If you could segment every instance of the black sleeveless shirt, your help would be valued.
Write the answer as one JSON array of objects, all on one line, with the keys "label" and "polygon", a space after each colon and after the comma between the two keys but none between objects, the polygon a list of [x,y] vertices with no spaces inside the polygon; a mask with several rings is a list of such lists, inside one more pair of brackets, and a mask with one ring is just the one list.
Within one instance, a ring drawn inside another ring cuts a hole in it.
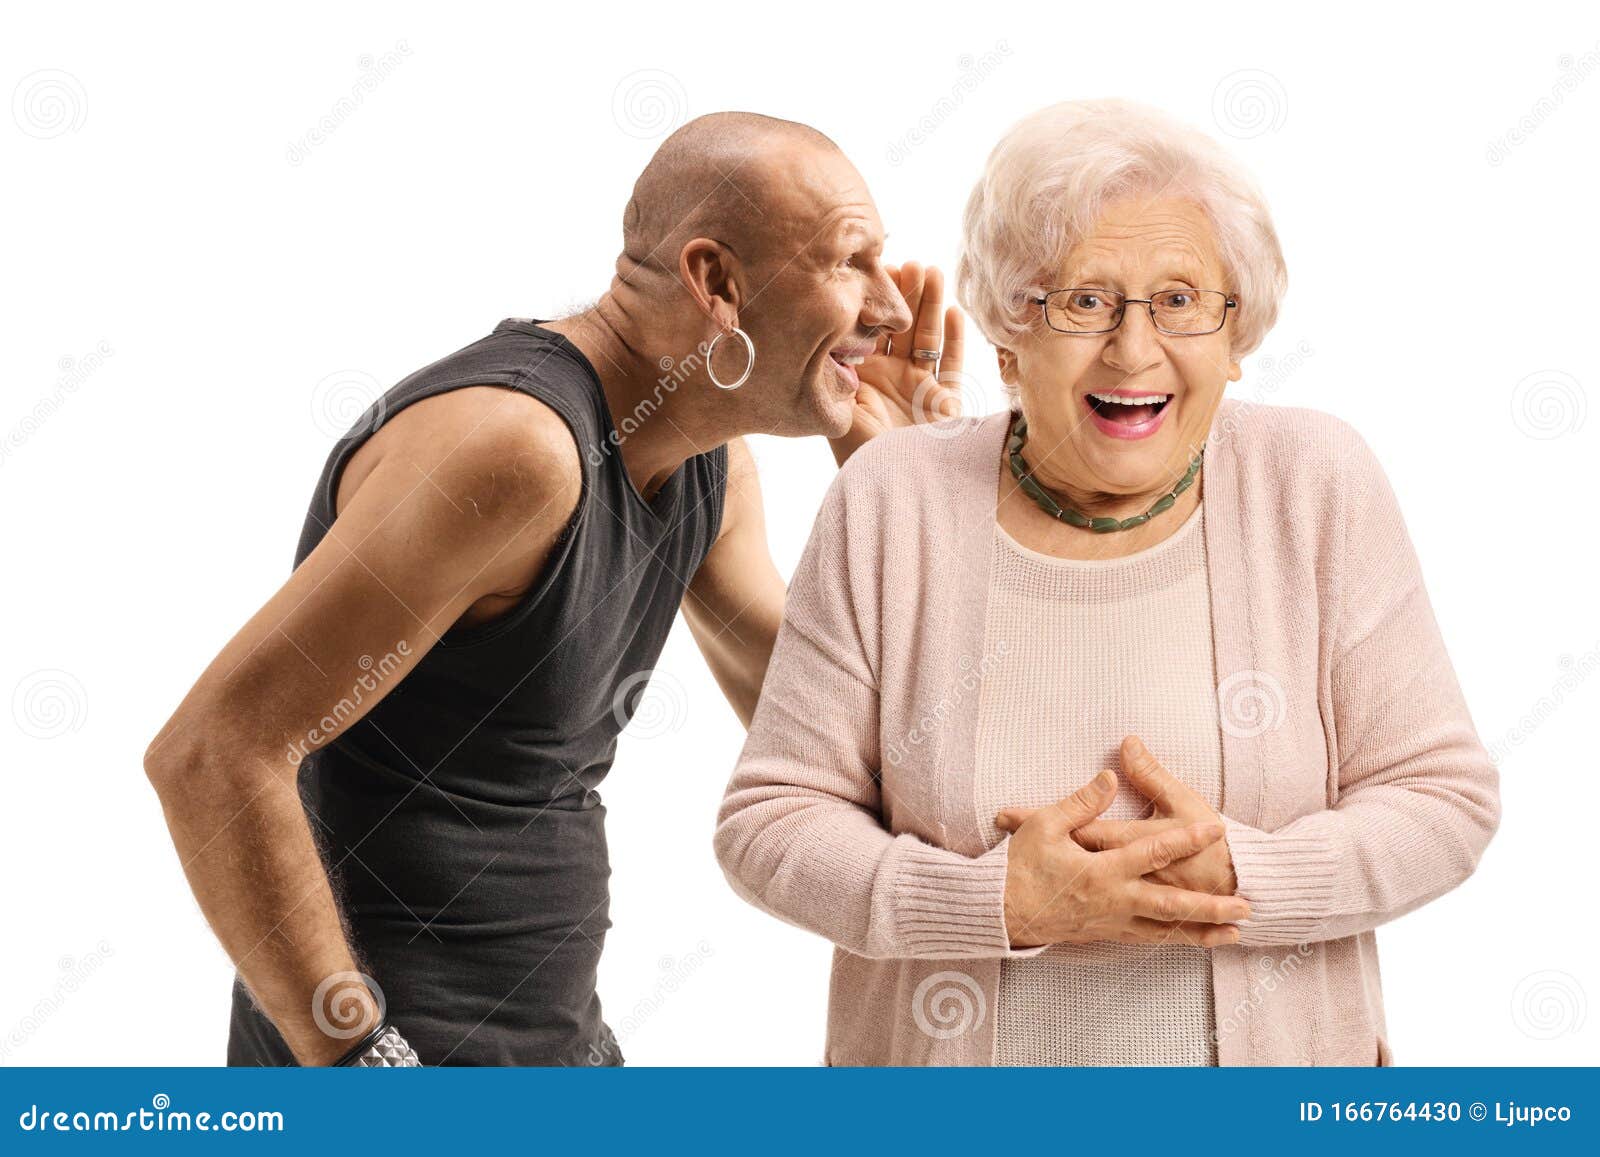
[{"label": "black sleeveless shirt", "polygon": [[[685,589],[720,530],[726,474],[725,446],[688,459],[648,503],[625,472],[611,415],[594,368],[569,340],[526,319],[506,319],[491,334],[405,378],[371,406],[333,450],[317,484],[294,560],[298,567],[332,526],[340,471],[364,439],[412,402],[468,385],[499,385],[535,396],[566,420],[583,462],[582,498],[534,587],[508,612],[487,624],[452,627],[370,713],[303,760],[300,791],[362,967],[380,988],[391,1019],[427,1064],[621,1064],[621,1051],[603,1019],[594,983],[608,918],[609,867],[599,786],[667,637]],[[235,979],[228,1061],[230,1065],[293,1064],[283,1040]]]}]

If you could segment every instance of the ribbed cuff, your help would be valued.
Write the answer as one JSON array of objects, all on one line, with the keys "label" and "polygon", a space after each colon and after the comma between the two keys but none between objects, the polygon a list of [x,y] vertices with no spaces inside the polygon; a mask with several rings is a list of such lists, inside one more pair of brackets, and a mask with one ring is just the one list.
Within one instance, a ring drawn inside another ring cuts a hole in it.
[{"label": "ribbed cuff", "polygon": [[1320,940],[1319,930],[1333,913],[1339,852],[1332,842],[1324,837],[1269,833],[1223,816],[1223,823],[1237,881],[1237,895],[1250,903],[1252,916],[1238,923],[1242,943],[1296,943]]},{"label": "ribbed cuff", "polygon": [[908,958],[1036,956],[1048,946],[1012,949],[1006,930],[1004,900],[1010,838],[1008,834],[992,849],[974,859],[918,841],[907,841],[895,870],[894,920],[896,941]]}]

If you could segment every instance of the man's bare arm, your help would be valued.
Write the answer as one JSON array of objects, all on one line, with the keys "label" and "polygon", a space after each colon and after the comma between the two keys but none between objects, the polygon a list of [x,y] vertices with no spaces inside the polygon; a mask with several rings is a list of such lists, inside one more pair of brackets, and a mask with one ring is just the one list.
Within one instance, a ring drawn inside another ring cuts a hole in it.
[{"label": "man's bare arm", "polygon": [[[411,671],[442,633],[480,598],[522,587],[535,576],[581,495],[581,465],[569,431],[557,414],[528,396],[487,386],[462,389],[408,406],[381,431],[385,449],[348,499],[323,541],[214,659],[146,751],[145,768],[160,797],[174,842],[199,905],[257,1001],[302,1064],[330,1064],[353,1043],[319,1029],[312,1001],[319,984],[336,973],[358,971],[296,787],[297,753],[314,750],[359,719]],[[348,712],[351,689],[367,674],[373,657],[394,653],[403,665]],[[333,735],[320,730],[329,715],[342,720]]]},{"label": "man's bare arm", "polygon": [[783,615],[786,587],[771,558],[767,540],[760,487],[753,458],[741,438],[728,442],[728,479],[720,535],[689,584],[683,607],[685,618],[718,683],[743,724],[749,726]]}]

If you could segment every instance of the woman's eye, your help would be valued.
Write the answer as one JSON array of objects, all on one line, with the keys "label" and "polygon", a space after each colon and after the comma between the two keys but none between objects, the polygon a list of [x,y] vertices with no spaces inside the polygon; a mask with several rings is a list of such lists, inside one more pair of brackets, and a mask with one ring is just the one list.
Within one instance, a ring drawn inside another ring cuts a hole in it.
[{"label": "woman's eye", "polygon": [[1174,292],[1166,295],[1161,304],[1169,308],[1181,309],[1189,307],[1192,303],[1192,296],[1186,293]]},{"label": "woman's eye", "polygon": [[1076,308],[1090,310],[1100,307],[1101,301],[1097,296],[1089,294],[1079,294],[1074,299],[1073,303]]}]

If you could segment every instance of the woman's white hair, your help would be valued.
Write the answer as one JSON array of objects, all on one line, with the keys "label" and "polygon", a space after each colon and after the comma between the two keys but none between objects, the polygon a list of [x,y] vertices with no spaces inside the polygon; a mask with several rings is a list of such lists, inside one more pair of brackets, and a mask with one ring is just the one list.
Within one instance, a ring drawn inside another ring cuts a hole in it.
[{"label": "woman's white hair", "polygon": [[1237,360],[1257,348],[1275,321],[1288,274],[1265,201],[1250,175],[1208,135],[1151,107],[1119,98],[1062,102],[1037,111],[1014,125],[995,147],[967,203],[956,275],[957,298],[992,344],[1006,349],[1039,321],[1038,309],[1025,298],[1050,285],[1075,244],[1092,232],[1104,204],[1127,195],[1174,195],[1197,203],[1208,218],[1228,284],[1216,287],[1232,292],[1239,305],[1229,320],[1232,357]]}]

